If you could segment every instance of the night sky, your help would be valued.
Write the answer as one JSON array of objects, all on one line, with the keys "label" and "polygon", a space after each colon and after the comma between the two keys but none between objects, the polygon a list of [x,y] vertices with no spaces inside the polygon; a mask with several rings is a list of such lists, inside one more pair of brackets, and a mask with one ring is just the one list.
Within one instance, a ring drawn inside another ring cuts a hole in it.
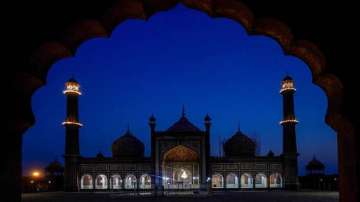
[{"label": "night sky", "polygon": [[117,27],[109,39],[101,38],[93,39],[83,43],[76,53],[75,57],[64,59],[53,65],[48,74],[47,84],[33,95],[32,104],[37,123],[25,133],[23,151],[24,175],[34,168],[43,167],[56,158],[61,161],[64,150],[65,131],[61,123],[65,119],[66,99],[62,92],[65,82],[73,75],[80,84],[83,95],[80,98],[80,119],[84,126],[80,131],[80,148],[82,156],[94,156],[100,151],[106,156],[111,156],[111,143],[126,131],[128,123],[132,132],[144,142],[146,156],[150,153],[150,133],[147,121],[152,112],[157,119],[157,130],[165,130],[180,118],[182,106],[186,107],[186,115],[194,124],[203,129],[203,119],[207,112],[212,117],[213,123],[211,138],[211,153],[217,156],[219,152],[219,139],[229,138],[235,133],[239,124],[242,131],[261,142],[261,154],[267,154],[270,148],[278,156],[282,150],[282,129],[278,122],[282,119],[282,98],[279,92],[280,82],[287,73],[294,78],[297,91],[295,97],[295,110],[299,123],[297,129],[297,138],[300,174],[304,174],[304,165],[315,156],[326,164],[326,173],[337,172],[336,133],[324,123],[327,101],[325,94],[319,87],[311,83],[311,74],[306,64],[299,59],[291,56],[285,56],[280,46],[273,39],[263,36],[249,36],[241,25],[234,21],[223,18],[212,19],[205,14],[179,5],[172,10],[155,15],[147,21],[139,20],[128,20]]}]

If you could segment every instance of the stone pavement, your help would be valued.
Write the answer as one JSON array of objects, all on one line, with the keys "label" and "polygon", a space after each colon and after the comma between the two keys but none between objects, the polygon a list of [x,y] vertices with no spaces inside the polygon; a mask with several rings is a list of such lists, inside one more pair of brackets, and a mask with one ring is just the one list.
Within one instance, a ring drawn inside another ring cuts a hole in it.
[{"label": "stone pavement", "polygon": [[132,202],[136,201],[143,202],[165,202],[169,201],[174,202],[243,202],[318,202],[336,202],[339,198],[338,192],[315,192],[305,191],[298,192],[278,191],[274,192],[262,191],[252,191],[248,192],[240,191],[228,191],[224,192],[214,193],[210,195],[187,195],[179,196],[157,197],[146,195],[142,196],[117,193],[69,193],[59,192],[37,193],[27,193],[22,195],[23,202],[43,202],[47,201],[56,202],[62,202],[66,201],[73,202],[103,202],[107,201],[114,202],[112,201]]}]

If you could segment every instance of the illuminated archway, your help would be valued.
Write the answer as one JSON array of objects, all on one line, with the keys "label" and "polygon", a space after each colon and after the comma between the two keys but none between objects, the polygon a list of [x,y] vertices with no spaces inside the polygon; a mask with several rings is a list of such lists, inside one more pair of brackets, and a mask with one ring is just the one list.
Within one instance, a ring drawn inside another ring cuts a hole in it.
[{"label": "illuminated archway", "polygon": [[137,180],[135,176],[131,174],[130,174],[126,176],[125,181],[124,188],[127,189],[136,189],[137,187]]},{"label": "illuminated archway", "polygon": [[238,176],[236,174],[232,173],[231,173],[227,175],[226,178],[226,188],[232,189],[235,188],[239,188]]},{"label": "illuminated archway", "polygon": [[224,177],[220,174],[214,174],[212,177],[212,188],[224,188]]},{"label": "illuminated archway", "polygon": [[167,189],[180,189],[199,188],[199,158],[197,153],[193,150],[183,145],[179,145],[170,149],[164,153],[163,158],[162,166],[163,174],[163,186]]},{"label": "illuminated archway", "polygon": [[270,188],[282,188],[283,184],[283,182],[282,177],[280,173],[274,173],[270,175]]},{"label": "illuminated archway", "polygon": [[97,176],[95,180],[95,189],[107,189],[108,187],[108,180],[106,176],[107,175],[101,174]]},{"label": "illuminated archway", "polygon": [[251,175],[252,174],[245,173],[241,175],[241,188],[246,188],[244,189],[253,188],[253,179]]},{"label": "illuminated archway", "polygon": [[122,185],[122,181],[121,176],[116,174],[117,175],[112,175],[110,179],[110,185],[111,187],[109,188],[114,189],[121,189]]},{"label": "illuminated archway", "polygon": [[150,175],[146,174],[143,174],[140,178],[140,189],[151,189],[151,179]]},{"label": "illuminated archway", "polygon": [[266,175],[262,173],[258,173],[257,175],[256,173],[255,182],[255,188],[266,188],[267,186],[267,179]]},{"label": "illuminated archway", "polygon": [[84,189],[93,189],[93,181],[92,176],[88,174],[84,174],[81,178],[81,187],[79,188]]}]

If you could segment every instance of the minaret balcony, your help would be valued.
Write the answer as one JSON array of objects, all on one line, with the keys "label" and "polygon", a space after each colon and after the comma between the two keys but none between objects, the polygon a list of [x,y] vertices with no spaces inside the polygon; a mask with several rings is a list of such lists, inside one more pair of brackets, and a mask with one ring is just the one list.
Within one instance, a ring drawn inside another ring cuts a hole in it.
[{"label": "minaret balcony", "polygon": [[65,85],[65,90],[62,92],[66,95],[71,94],[81,95],[80,88],[79,84],[72,82],[67,82]]},{"label": "minaret balcony", "polygon": [[285,87],[280,90],[280,94],[281,94],[288,91],[292,91],[293,92],[297,90],[293,87]]},{"label": "minaret balcony", "polygon": [[63,122],[62,121],[62,125],[67,126],[68,125],[72,125],[81,127],[84,125],[79,122],[75,120],[68,119],[66,120]]},{"label": "minaret balcony", "polygon": [[280,126],[281,125],[289,123],[294,123],[295,124],[299,123],[299,121],[295,119],[286,119],[279,122]]}]

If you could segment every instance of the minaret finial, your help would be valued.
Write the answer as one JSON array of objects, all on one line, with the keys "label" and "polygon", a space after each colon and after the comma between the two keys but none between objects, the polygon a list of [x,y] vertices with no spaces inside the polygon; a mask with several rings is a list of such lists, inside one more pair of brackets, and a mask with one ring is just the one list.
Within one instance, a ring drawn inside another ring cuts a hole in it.
[{"label": "minaret finial", "polygon": [[185,111],[185,105],[183,103],[182,110],[182,117],[185,117],[186,116]]}]

